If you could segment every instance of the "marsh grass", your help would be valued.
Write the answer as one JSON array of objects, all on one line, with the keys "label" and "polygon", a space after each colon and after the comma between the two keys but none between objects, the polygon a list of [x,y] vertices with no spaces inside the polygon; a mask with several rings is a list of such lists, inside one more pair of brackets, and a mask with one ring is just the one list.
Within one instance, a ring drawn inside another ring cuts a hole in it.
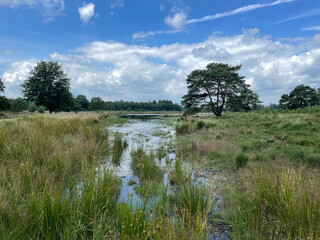
[{"label": "marsh grass", "polygon": [[94,235],[96,224],[101,221],[103,215],[110,210],[115,203],[120,185],[116,179],[108,173],[104,173],[102,177],[97,177],[95,167],[107,153],[108,147],[108,135],[100,130],[100,126],[95,119],[60,118],[36,116],[16,119],[0,130],[0,157],[1,161],[0,176],[0,235],[5,239],[63,239],[70,235],[70,239],[88,238]]},{"label": "marsh grass", "polygon": [[185,181],[189,181],[188,177],[184,170],[183,169],[182,163],[181,159],[176,159],[176,160],[172,169],[170,170],[169,175],[170,184],[179,186],[183,184]]},{"label": "marsh grass", "polygon": [[163,178],[163,172],[161,168],[156,164],[155,157],[153,154],[148,155],[142,148],[138,148],[138,149],[131,152],[131,156],[132,160],[131,165],[133,172],[140,180],[140,182],[156,181],[158,182],[162,180]]},{"label": "marsh grass", "polygon": [[114,135],[114,138],[112,152],[112,162],[117,165],[120,165],[121,158],[124,150],[126,149],[128,145],[126,139],[123,139],[122,135],[120,133],[116,132]]},{"label": "marsh grass", "polygon": [[[212,118],[201,118],[205,123],[214,126],[204,131],[193,126],[198,120],[180,121],[180,125],[187,124],[192,131],[179,135],[177,143],[179,158],[197,167],[218,169],[225,178],[217,186],[224,199],[223,205],[225,213],[219,218],[232,228],[232,239],[319,239],[319,220],[320,190],[319,181],[320,175],[319,171],[320,163],[320,145],[317,141],[320,137],[319,107],[295,111],[283,111],[259,113],[228,113],[220,119]],[[244,164],[250,159],[248,165]]]},{"label": "marsh grass", "polygon": [[307,173],[295,168],[289,168],[272,172],[265,169],[261,169],[253,171],[253,180],[254,182],[253,189],[247,189],[243,194],[239,192],[233,194],[234,198],[232,212],[234,235],[238,237],[242,236],[278,239],[318,239],[320,236],[320,207],[320,196],[318,191],[319,183],[315,180],[319,177],[311,176]]}]

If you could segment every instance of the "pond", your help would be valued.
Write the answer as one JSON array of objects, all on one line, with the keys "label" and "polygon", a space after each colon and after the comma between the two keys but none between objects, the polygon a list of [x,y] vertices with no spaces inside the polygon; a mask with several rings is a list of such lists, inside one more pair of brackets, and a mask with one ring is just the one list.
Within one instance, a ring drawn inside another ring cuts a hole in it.
[{"label": "pond", "polygon": [[138,149],[140,147],[144,149],[147,153],[155,153],[159,148],[163,148],[166,154],[163,158],[157,159],[157,163],[164,171],[164,176],[163,180],[165,185],[167,182],[167,175],[168,167],[175,161],[175,151],[173,147],[175,140],[175,118],[166,118],[164,119],[150,119],[146,120],[130,119],[126,124],[112,126],[108,128],[111,136],[117,133],[120,133],[126,141],[128,146],[124,149],[118,166],[113,164],[111,160],[112,156],[109,157],[105,166],[113,171],[118,176],[122,178],[122,186],[119,199],[125,202],[129,199],[134,203],[141,199],[136,193],[134,189],[136,184],[129,184],[132,183],[139,183],[139,178],[134,175],[131,166],[131,152]]}]

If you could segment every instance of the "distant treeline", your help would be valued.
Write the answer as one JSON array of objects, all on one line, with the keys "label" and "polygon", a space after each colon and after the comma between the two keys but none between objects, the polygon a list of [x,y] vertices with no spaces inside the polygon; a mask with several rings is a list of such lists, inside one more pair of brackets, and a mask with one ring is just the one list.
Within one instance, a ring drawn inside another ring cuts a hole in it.
[{"label": "distant treeline", "polygon": [[[93,97],[88,104],[84,104],[83,105],[84,101],[80,99],[84,95],[80,95],[75,99],[77,107],[81,110],[96,110],[117,111],[183,111],[180,105],[173,102],[169,100],[165,100],[142,102],[125,101],[121,100],[112,102],[113,101],[108,101],[104,102],[100,97]],[[86,105],[88,108],[86,109]]]},{"label": "distant treeline", "polygon": [[[125,101],[122,100],[118,101],[104,101],[99,97],[93,97],[90,102],[86,97],[87,96],[81,95],[76,96],[78,97],[72,98],[72,101],[67,102],[62,110],[63,111],[182,111],[181,106],[169,100],[163,100],[143,102]],[[0,98],[0,111],[19,112],[25,111],[34,112],[36,111],[43,112],[47,109],[43,106],[38,106],[33,102],[31,102],[23,98],[10,99]]]}]

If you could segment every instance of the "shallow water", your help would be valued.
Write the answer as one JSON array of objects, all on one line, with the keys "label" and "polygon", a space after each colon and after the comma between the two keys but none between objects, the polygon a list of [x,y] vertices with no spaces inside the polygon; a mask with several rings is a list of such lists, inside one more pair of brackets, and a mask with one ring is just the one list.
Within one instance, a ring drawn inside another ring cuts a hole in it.
[{"label": "shallow water", "polygon": [[[131,152],[142,146],[144,150],[148,153],[154,152],[158,149],[163,146],[167,153],[165,157],[156,161],[163,169],[167,168],[166,164],[167,160],[174,161],[175,157],[175,152],[172,147],[175,140],[175,119],[159,119],[141,120],[131,119],[128,123],[121,125],[116,125],[108,128],[109,132],[111,136],[118,132],[126,139],[128,146],[123,152],[119,167],[111,163],[111,157],[108,158],[105,167],[112,170],[118,176],[122,178],[122,185],[119,200],[125,202],[129,200],[134,204],[140,200],[140,197],[134,192],[134,185],[130,186],[128,184],[130,180],[134,180],[137,183],[139,183],[139,178],[135,176],[131,168]],[[166,172],[164,178],[164,184],[167,181]]]}]

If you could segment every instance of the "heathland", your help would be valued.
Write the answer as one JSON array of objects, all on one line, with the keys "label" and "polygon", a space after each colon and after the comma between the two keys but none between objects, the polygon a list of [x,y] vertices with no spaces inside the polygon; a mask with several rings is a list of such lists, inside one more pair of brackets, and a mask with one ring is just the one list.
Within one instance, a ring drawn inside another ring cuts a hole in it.
[{"label": "heathland", "polygon": [[[126,202],[119,199],[124,180],[105,165],[107,161],[116,166],[120,164],[123,151],[128,148],[126,136],[109,131],[109,127],[118,124],[127,124],[129,120],[103,113],[53,114],[33,115],[0,121],[0,235],[2,239],[217,239],[220,233],[231,239],[320,239],[320,176],[319,172],[320,158],[320,110],[316,107],[293,111],[265,111],[245,113],[226,113],[220,118],[202,114],[187,118],[162,119],[174,129],[177,135],[170,147],[175,149],[175,159],[170,163],[165,145],[151,151],[143,148],[143,143],[131,151],[131,168],[138,182],[131,182],[140,200],[134,201],[129,197]],[[159,131],[153,135],[162,135],[166,138],[168,133]],[[207,184],[201,184],[195,179],[204,179]],[[158,163],[165,159],[166,168]]]}]

